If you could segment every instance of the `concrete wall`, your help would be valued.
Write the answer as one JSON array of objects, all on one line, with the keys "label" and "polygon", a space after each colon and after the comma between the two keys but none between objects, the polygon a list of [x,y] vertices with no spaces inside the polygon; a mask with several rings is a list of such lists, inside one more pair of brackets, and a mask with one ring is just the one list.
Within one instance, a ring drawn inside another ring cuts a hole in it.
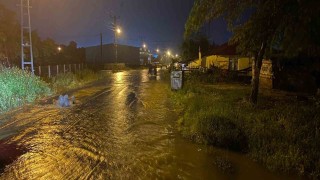
[{"label": "concrete wall", "polygon": [[250,67],[252,67],[252,60],[250,58],[246,57],[242,57],[238,58],[238,70],[241,70],[246,69]]},{"label": "concrete wall", "polygon": [[190,63],[189,62],[189,67],[195,68],[196,67],[202,67],[209,68],[214,65],[214,66],[218,67],[222,69],[228,69],[229,61],[229,57],[218,56],[216,55],[211,55],[213,56],[209,56],[203,57],[201,61],[198,59],[195,60]]},{"label": "concrete wall", "polygon": [[212,66],[218,67],[222,69],[229,69],[230,58],[235,58],[238,60],[237,65],[237,70],[242,70],[251,67],[252,63],[250,59],[251,58],[245,57],[227,56],[216,55],[213,55],[209,56],[203,57],[201,61],[198,59],[195,60],[189,63],[189,67],[194,68],[202,66],[202,67],[209,68]]},{"label": "concrete wall", "polygon": [[195,60],[191,62],[190,62],[188,66],[190,67],[188,68],[197,68],[201,66],[201,60],[197,59]]},{"label": "concrete wall", "polygon": [[211,66],[215,66],[220,68],[223,69],[228,69],[229,61],[229,57],[220,56],[216,55],[214,55],[205,57],[204,58],[205,63],[206,61],[205,66],[206,68],[210,68]]}]

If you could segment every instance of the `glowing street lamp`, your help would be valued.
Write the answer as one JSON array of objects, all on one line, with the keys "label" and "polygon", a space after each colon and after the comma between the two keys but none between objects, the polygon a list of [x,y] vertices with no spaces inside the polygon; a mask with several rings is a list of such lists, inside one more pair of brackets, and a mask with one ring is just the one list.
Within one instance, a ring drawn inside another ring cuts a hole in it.
[{"label": "glowing street lamp", "polygon": [[62,49],[62,48],[60,46],[57,48],[60,53]]},{"label": "glowing street lamp", "polygon": [[167,52],[168,57],[169,56],[171,56],[171,53],[169,49]]},{"label": "glowing street lamp", "polygon": [[146,44],[143,44],[143,48],[146,48]]},{"label": "glowing street lamp", "polygon": [[158,49],[156,49],[156,52],[159,53],[161,51]]},{"label": "glowing street lamp", "polygon": [[176,58],[180,55],[176,54]]},{"label": "glowing street lamp", "polygon": [[121,33],[121,29],[118,27],[116,30],[116,31],[119,35]]}]

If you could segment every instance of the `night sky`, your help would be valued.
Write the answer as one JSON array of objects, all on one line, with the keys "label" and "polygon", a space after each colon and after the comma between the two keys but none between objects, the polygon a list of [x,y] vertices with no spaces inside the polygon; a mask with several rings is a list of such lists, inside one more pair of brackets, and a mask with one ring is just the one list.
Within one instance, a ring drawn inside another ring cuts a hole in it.
[{"label": "night sky", "polygon": [[[114,15],[119,16],[119,24],[123,31],[119,38],[119,43],[136,46],[141,46],[144,41],[150,49],[170,49],[177,52],[181,43],[183,38],[184,26],[193,4],[194,0],[31,0],[32,8],[32,27],[37,30],[42,38],[51,37],[59,43],[67,44],[72,40],[76,41],[79,47],[83,47],[100,44],[100,32],[103,32],[103,43],[113,43],[113,33],[109,28],[112,22],[110,15]],[[214,41],[217,44],[221,44],[227,41],[230,35],[226,27],[226,23],[221,19],[213,22],[209,28],[209,26],[203,30],[210,38],[210,42]],[[19,8],[15,5],[20,3],[20,0],[0,0],[0,2],[4,4],[9,8],[17,12],[18,18],[20,13]]]}]

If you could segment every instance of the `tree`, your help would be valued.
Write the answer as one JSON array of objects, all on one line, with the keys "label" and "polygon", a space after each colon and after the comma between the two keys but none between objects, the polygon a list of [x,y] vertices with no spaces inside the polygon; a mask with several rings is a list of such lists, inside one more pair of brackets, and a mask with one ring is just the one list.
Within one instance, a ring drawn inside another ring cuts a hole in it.
[{"label": "tree", "polygon": [[189,37],[194,32],[198,30],[205,23],[210,20],[220,17],[224,17],[227,21],[230,29],[233,33],[230,43],[239,45],[237,49],[241,54],[254,56],[252,87],[250,100],[253,104],[257,103],[259,87],[259,77],[263,58],[267,58],[273,55],[275,49],[282,52],[283,56],[296,56],[300,55],[311,56],[320,56],[319,39],[319,34],[320,30],[319,26],[320,4],[318,0],[240,0],[236,1],[232,0],[195,0],[195,2],[186,24],[185,31],[185,37]]},{"label": "tree", "polygon": [[33,30],[35,31],[32,31],[32,39],[33,49],[33,53],[35,64],[41,64],[41,61],[43,57],[41,57],[42,53],[42,41],[37,31]]},{"label": "tree", "polygon": [[59,45],[52,39],[50,38],[48,38],[42,41],[42,57],[49,57],[57,54],[58,52],[58,50],[57,49]]},{"label": "tree", "polygon": [[0,54],[7,57],[11,60],[17,57],[20,51],[19,50],[19,43],[20,39],[19,38],[20,32],[19,25],[16,19],[15,13],[11,11],[6,8],[1,4],[0,5]]},{"label": "tree", "polygon": [[210,44],[207,38],[201,35],[197,35],[199,34],[196,35],[188,38],[184,40],[181,46],[181,56],[183,60],[193,60],[197,58],[198,57],[199,47],[201,48],[201,51],[203,55],[207,55],[209,51]]}]

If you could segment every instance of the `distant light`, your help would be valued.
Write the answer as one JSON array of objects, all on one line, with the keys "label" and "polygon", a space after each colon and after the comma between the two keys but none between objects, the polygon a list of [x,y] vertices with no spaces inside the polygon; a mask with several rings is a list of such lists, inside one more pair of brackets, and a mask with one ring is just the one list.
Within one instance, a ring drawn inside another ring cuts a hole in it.
[{"label": "distant light", "polygon": [[176,58],[177,57],[180,55],[176,54]]},{"label": "distant light", "polygon": [[146,48],[146,44],[143,44],[143,47]]},{"label": "distant light", "polygon": [[168,57],[169,56],[171,56],[171,53],[169,49],[167,52]]},{"label": "distant light", "polygon": [[59,46],[58,48],[57,48],[59,52],[63,49]]},{"label": "distant light", "polygon": [[159,53],[161,51],[158,49],[156,49],[156,52]]}]

